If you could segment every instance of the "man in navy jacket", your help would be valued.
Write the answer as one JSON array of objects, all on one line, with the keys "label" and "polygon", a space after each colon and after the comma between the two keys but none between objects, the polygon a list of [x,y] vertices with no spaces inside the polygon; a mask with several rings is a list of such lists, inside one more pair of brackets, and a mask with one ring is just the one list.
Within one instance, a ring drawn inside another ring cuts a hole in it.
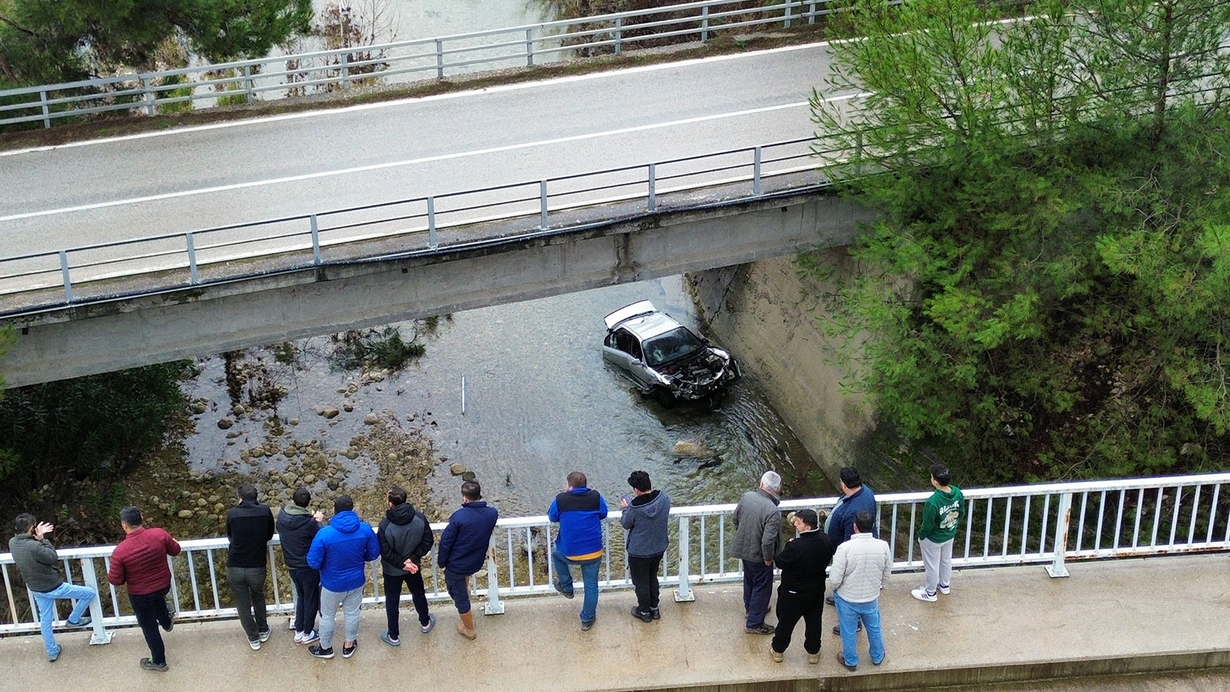
[{"label": "man in navy jacket", "polygon": [[460,617],[457,629],[461,635],[471,640],[476,638],[469,594],[470,577],[482,568],[485,562],[492,534],[498,518],[498,511],[481,500],[481,485],[475,481],[466,481],[461,484],[462,507],[453,513],[446,528],[442,532],[437,553],[437,563],[445,572],[445,582],[450,596],[454,601]]},{"label": "man in navy jacket", "polygon": [[380,557],[379,545],[374,529],[355,514],[353,500],[347,495],[339,495],[334,501],[334,515],[327,526],[321,529],[313,539],[307,558],[308,565],[319,572],[321,583],[321,609],[319,644],[309,647],[310,654],[318,658],[332,658],[334,654],[332,644],[338,606],[342,606],[345,623],[345,640],[342,657],[349,658],[355,653],[360,619],[360,609],[366,577],[365,564]]},{"label": "man in navy jacket", "polygon": [[584,598],[580,618],[582,631],[588,631],[594,623],[598,598],[598,576],[603,553],[603,523],[608,515],[608,508],[600,493],[587,487],[587,478],[583,473],[575,471],[568,474],[566,489],[555,497],[548,511],[549,520],[560,524],[552,556],[556,577],[554,588],[570,600],[574,596],[571,566],[577,565],[581,567],[584,590]]}]

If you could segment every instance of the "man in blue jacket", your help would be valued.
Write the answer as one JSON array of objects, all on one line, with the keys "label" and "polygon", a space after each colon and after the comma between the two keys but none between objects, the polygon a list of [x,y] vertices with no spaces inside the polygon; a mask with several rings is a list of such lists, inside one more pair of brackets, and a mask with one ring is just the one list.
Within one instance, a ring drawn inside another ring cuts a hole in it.
[{"label": "man in blue jacket", "polygon": [[[842,543],[850,539],[854,532],[856,513],[865,511],[876,517],[876,502],[873,490],[862,482],[859,472],[854,467],[844,467],[839,470],[840,486],[842,495],[828,517],[824,527],[834,549]],[[873,524],[872,536],[879,539],[878,526]],[[836,605],[832,595],[824,600],[830,605]],[[840,634],[840,624],[833,628],[834,634]],[[862,621],[858,619],[858,629],[862,630]]]},{"label": "man in blue jacket", "polygon": [[568,474],[566,489],[555,497],[548,511],[549,520],[560,524],[552,558],[557,579],[554,588],[570,600],[574,595],[571,565],[581,566],[584,589],[584,598],[580,618],[582,631],[591,629],[596,618],[599,567],[603,556],[603,522],[608,514],[607,504],[599,493],[587,487],[587,478],[583,473],[575,471]]},{"label": "man in blue jacket", "polygon": [[332,643],[336,622],[336,614],[339,604],[343,610],[345,626],[345,640],[342,657],[349,658],[356,652],[360,617],[360,609],[366,577],[365,563],[380,558],[379,544],[374,529],[355,514],[353,499],[347,495],[340,495],[334,501],[334,517],[313,538],[307,557],[309,567],[319,572],[321,585],[321,613],[318,644],[309,647],[309,653],[316,658],[332,658],[334,654]]},{"label": "man in blue jacket", "polygon": [[469,585],[471,576],[481,569],[485,562],[492,534],[497,522],[498,511],[481,500],[481,485],[476,481],[466,481],[461,484],[462,507],[452,514],[446,527],[442,532],[437,553],[437,563],[445,572],[446,587],[457,608],[460,618],[457,629],[460,634],[473,641],[476,635],[469,597]]}]

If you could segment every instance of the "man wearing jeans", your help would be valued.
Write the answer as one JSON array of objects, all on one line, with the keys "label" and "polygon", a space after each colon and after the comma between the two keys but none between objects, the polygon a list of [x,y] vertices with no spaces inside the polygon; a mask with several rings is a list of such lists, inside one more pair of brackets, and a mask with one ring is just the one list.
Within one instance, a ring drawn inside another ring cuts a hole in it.
[{"label": "man wearing jeans", "polygon": [[317,642],[316,622],[320,607],[320,575],[308,566],[307,555],[312,541],[325,519],[320,511],[312,512],[308,509],[312,494],[304,486],[295,490],[291,500],[280,512],[276,524],[282,550],[283,560],[288,570],[294,589],[295,614],[290,626],[295,632],[294,643],[309,645]]},{"label": "man wearing jeans", "polygon": [[476,481],[465,481],[460,486],[462,506],[451,515],[448,523],[442,533],[437,554],[437,564],[445,573],[445,581],[448,592],[454,603],[459,615],[457,630],[460,635],[470,640],[477,638],[469,594],[470,577],[483,567],[489,550],[491,537],[498,520],[498,510],[482,500],[481,485]]},{"label": "man wearing jeans", "polygon": [[267,573],[267,545],[276,530],[271,508],[257,501],[258,492],[254,485],[248,483],[240,486],[237,491],[240,503],[228,511],[226,525],[229,547],[227,565],[227,577],[240,622],[244,630],[251,648],[257,651],[270,635],[266,613],[265,584]]},{"label": "man wearing jeans", "polygon": [[873,537],[873,514],[860,510],[855,516],[854,532],[849,540],[838,546],[833,561],[828,582],[834,593],[835,605],[838,613],[843,650],[838,655],[838,661],[850,671],[856,670],[859,661],[857,651],[857,623],[862,623],[868,636],[872,665],[881,665],[885,656],[878,606],[878,595],[891,574],[892,562],[891,550],[887,542]]},{"label": "man wearing jeans", "polygon": [[126,535],[112,553],[107,582],[118,587],[126,583],[131,606],[151,653],[151,657],[141,659],[140,664],[144,670],[163,672],[168,670],[164,646],[159,627],[168,632],[173,629],[173,620],[165,601],[172,582],[167,557],[180,555],[181,546],[164,529],[144,527],[142,514],[138,508],[130,506],[122,509],[120,513],[121,526]]},{"label": "man wearing jeans", "polygon": [[56,612],[55,599],[72,599],[73,607],[66,624],[70,627],[84,627],[90,624],[91,618],[83,614],[97,596],[96,589],[86,586],[69,584],[60,576],[58,555],[54,547],[46,537],[54,528],[52,524],[38,521],[34,514],[24,513],[17,517],[15,522],[16,534],[9,542],[10,551],[27,587],[33,594],[45,648],[50,662],[55,662],[61,654],[61,647],[57,644],[53,632],[53,622]]},{"label": "man wearing jeans", "polygon": [[584,590],[584,598],[580,618],[582,631],[589,631],[595,622],[598,597],[598,575],[603,552],[603,523],[609,512],[603,498],[597,491],[587,488],[587,478],[582,472],[574,471],[567,476],[566,489],[557,495],[550,506],[548,516],[550,521],[559,523],[558,534],[552,556],[556,577],[554,588],[570,600],[574,595],[571,566],[577,565],[581,567]]},{"label": "man wearing jeans", "polygon": [[731,556],[741,560],[743,571],[743,600],[746,615],[745,632],[749,634],[772,635],[776,629],[765,622],[772,594],[774,560],[780,545],[781,519],[778,509],[781,478],[774,470],[762,473],[758,489],[744,493],[737,504],[733,516],[733,523],[736,530],[732,545]]},{"label": "man wearing jeans", "polygon": [[307,559],[309,567],[319,571],[321,584],[321,613],[318,644],[308,648],[313,657],[328,659],[334,657],[333,642],[338,605],[343,609],[345,627],[344,658],[349,658],[356,652],[363,587],[366,581],[365,563],[380,558],[379,544],[373,528],[355,514],[353,501],[349,495],[339,495],[334,501],[334,515],[327,526],[321,529],[312,540]]}]

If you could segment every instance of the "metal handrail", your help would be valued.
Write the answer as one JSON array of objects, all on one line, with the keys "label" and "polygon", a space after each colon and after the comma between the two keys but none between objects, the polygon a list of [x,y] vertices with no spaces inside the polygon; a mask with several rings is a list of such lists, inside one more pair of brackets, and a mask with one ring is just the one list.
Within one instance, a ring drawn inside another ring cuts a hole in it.
[{"label": "metal handrail", "polygon": [[[1045,484],[964,490],[967,514],[954,547],[953,565],[957,568],[1044,565],[1053,577],[1067,576],[1066,562],[1076,561],[1230,551],[1230,492],[1222,493],[1223,486],[1230,488],[1230,473]],[[544,516],[499,519],[485,571],[474,576],[473,594],[486,599],[486,614],[504,612],[503,597],[551,594],[554,575],[549,553],[555,528]],[[672,508],[671,541],[659,578],[675,586],[676,601],[695,600],[693,585],[741,580],[741,563],[726,553],[735,504]],[[237,617],[220,576],[229,542],[224,537],[180,541],[184,553],[171,560],[174,604],[180,619],[195,620]],[[114,545],[58,550],[69,581],[99,586],[100,598],[91,605],[95,643],[109,642],[108,628],[135,624],[129,606],[104,579]],[[892,548],[895,572],[916,571],[923,567],[914,534],[929,492],[889,493],[877,497],[877,528]],[[22,587],[10,553],[0,554],[6,601],[0,604],[0,635],[38,632],[31,594]],[[601,589],[630,587],[618,510],[611,512],[605,524]],[[276,535],[269,545],[270,613],[288,613],[293,608]],[[423,561],[428,599],[436,602],[449,599],[432,555]],[[370,564],[363,604],[370,606],[382,603],[379,560]],[[783,513],[803,508],[828,510],[837,502],[835,497],[783,500],[779,508]],[[432,531],[442,531],[445,523],[432,523]]]},{"label": "metal handrail", "polygon": [[[442,80],[474,66],[504,66],[513,61],[530,66],[545,56],[562,55],[580,48],[607,48],[620,55],[628,45],[681,36],[693,36],[704,43],[719,31],[756,26],[814,23],[816,18],[830,13],[826,0],[782,0],[765,6],[745,7],[745,0],[705,0],[659,7],[427,38],[146,72],[139,72],[71,82],[0,90],[0,126],[41,121],[46,129],[57,119],[116,111],[157,115],[160,106],[182,103],[213,105],[219,97],[242,96],[246,102],[287,97],[293,90],[311,86],[348,89],[352,83],[404,74],[423,73],[423,79]],[[667,14],[681,15],[640,22],[640,18]],[[173,84],[162,81],[188,77],[189,81]],[[296,81],[296,77],[324,73],[316,78]],[[733,17],[750,17],[742,21],[725,21]],[[188,88],[191,93],[168,96]],[[360,52],[373,57],[354,59]]]}]

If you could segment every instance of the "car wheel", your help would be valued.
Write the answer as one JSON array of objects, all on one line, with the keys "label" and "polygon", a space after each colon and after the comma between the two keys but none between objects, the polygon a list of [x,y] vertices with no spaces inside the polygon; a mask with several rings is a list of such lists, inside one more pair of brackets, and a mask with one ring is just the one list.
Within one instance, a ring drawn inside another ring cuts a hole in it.
[{"label": "car wheel", "polygon": [[674,406],[675,402],[675,398],[670,391],[663,387],[655,387],[649,391],[649,397],[662,406],[666,408],[670,408]]}]

